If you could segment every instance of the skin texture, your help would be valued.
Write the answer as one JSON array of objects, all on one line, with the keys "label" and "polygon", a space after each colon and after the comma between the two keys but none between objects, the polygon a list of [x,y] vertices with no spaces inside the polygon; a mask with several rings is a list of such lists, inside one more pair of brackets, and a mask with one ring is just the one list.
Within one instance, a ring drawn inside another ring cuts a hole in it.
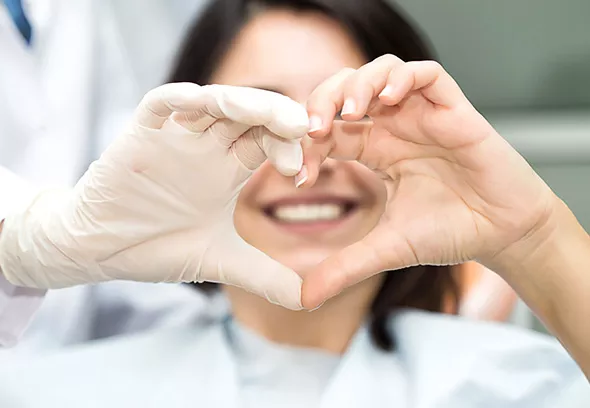
[{"label": "skin texture", "polygon": [[[256,172],[241,192],[234,217],[237,230],[245,240],[305,277],[306,271],[337,251],[361,239],[377,225],[384,211],[387,193],[382,179],[360,163],[328,160],[322,164],[314,187],[307,189],[296,189],[292,178],[282,176],[267,163]],[[322,81],[346,67],[360,67],[366,62],[361,52],[343,28],[328,18],[314,13],[304,14],[280,10],[269,10],[258,15],[243,28],[212,77],[212,83],[255,87],[274,90],[304,104],[313,91]],[[371,301],[380,287],[382,276],[377,276],[349,289],[314,312],[292,312],[269,304],[265,301],[233,287],[224,288],[231,302],[235,316],[244,324],[272,340],[293,345],[321,348],[336,353],[344,351],[350,339],[363,320]],[[308,200],[315,201],[333,197],[353,199],[359,207],[346,221],[325,228],[312,228],[306,231],[286,229],[264,213],[266,206],[284,200]]]}]

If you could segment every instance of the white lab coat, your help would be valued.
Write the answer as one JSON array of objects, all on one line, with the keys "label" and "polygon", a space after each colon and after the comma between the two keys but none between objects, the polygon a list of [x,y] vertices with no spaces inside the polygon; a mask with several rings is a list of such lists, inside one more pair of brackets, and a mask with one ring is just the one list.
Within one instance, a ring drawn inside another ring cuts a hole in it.
[{"label": "white lab coat", "polygon": [[[187,26],[203,4],[203,0],[26,0],[24,5],[33,28],[33,42],[30,47],[26,45],[0,0],[0,219],[23,206],[38,187],[71,186],[89,165],[120,132],[144,93],[165,80],[170,64]],[[39,305],[43,292],[12,287],[0,275],[0,344],[11,345],[25,328],[28,318]]]},{"label": "white lab coat", "polygon": [[[398,408],[582,408],[590,405],[590,387],[578,368],[554,339],[545,336],[501,325],[463,320],[448,316],[412,311],[404,311],[391,318],[390,328],[395,335],[398,346],[396,353],[386,353],[374,348],[365,327],[358,332],[321,395],[322,408],[371,407],[394,406]],[[64,351],[50,356],[15,362],[3,362],[0,366],[0,406],[13,407],[146,407],[239,407],[241,401],[235,354],[226,321],[222,319],[202,320],[181,328],[148,332],[134,337],[110,340]],[[261,395],[258,407],[273,406]],[[246,382],[256,378],[256,373],[246,373]],[[264,368],[257,367],[256,372],[264,372]]]},{"label": "white lab coat", "polygon": [[178,47],[186,26],[191,21],[202,1],[178,0],[31,0],[28,9],[34,32],[32,46],[28,47],[22,40],[6,11],[0,6],[0,53],[2,60],[0,67],[0,164],[29,181],[42,186],[53,185],[70,185],[76,181],[87,166],[120,131],[144,93],[164,81],[172,58]]}]

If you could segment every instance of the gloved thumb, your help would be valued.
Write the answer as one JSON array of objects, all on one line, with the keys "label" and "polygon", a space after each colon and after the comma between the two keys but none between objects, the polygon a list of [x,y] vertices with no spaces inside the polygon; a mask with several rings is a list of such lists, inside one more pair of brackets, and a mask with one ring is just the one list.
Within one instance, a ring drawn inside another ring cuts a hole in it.
[{"label": "gloved thumb", "polygon": [[274,260],[264,253],[244,241],[235,230],[232,225],[225,228],[224,232],[213,237],[203,257],[200,273],[198,277],[198,281],[217,282],[239,287],[264,298],[270,302],[292,310],[301,310],[301,290],[302,280],[299,275],[289,268]]},{"label": "gloved thumb", "polygon": [[[253,127],[238,139],[233,146],[236,157],[247,167],[252,170],[258,168],[267,158],[279,172],[286,176],[294,176],[300,171],[303,163],[303,155],[300,141],[307,131],[309,126],[309,120],[306,109],[298,103],[282,95],[269,92],[262,93],[258,90],[251,90],[260,93],[259,98],[254,98],[252,94],[248,100],[250,105],[254,102],[260,103],[259,111],[264,112],[265,122]],[[240,111],[234,107],[244,105],[247,101],[239,101],[240,92],[231,93],[232,98],[225,98],[224,109],[229,112]]]},{"label": "gloved thumb", "polygon": [[303,164],[303,154],[300,140],[284,139],[276,135],[267,128],[261,126],[252,128],[236,141],[232,147],[234,153],[240,162],[250,170],[254,170],[260,166],[267,158],[280,173],[286,176],[294,176],[300,171]]},{"label": "gloved thumb", "polygon": [[287,176],[296,175],[302,167],[303,157],[300,141],[310,128],[307,112],[302,105],[283,95],[273,92],[250,88],[215,85],[200,87],[200,94],[194,97],[202,103],[201,109],[173,115],[174,120],[191,131],[199,133],[206,130],[215,135],[221,146],[231,148],[235,157],[249,170],[255,170],[268,158],[278,171]]}]

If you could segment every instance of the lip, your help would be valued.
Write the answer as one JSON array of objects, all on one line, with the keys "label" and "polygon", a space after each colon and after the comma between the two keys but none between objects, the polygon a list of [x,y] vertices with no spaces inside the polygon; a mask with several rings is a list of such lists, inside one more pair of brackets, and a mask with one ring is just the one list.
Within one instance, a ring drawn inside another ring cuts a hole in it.
[{"label": "lip", "polygon": [[[262,212],[267,220],[282,231],[298,235],[310,235],[328,232],[345,226],[358,211],[361,205],[359,199],[344,196],[326,195],[306,195],[308,196],[287,197],[272,201],[260,206]],[[274,207],[290,205],[305,205],[308,204],[342,204],[351,207],[341,218],[333,220],[323,220],[310,222],[292,223],[282,221],[270,215]]]}]

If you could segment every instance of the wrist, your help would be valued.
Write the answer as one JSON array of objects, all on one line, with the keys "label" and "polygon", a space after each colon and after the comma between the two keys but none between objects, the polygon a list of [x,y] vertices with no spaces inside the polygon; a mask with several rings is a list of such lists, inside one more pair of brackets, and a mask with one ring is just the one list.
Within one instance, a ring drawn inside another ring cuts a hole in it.
[{"label": "wrist", "polygon": [[[534,276],[540,271],[554,270],[556,272],[563,271],[575,266],[582,269],[590,266],[590,237],[564,202],[555,196],[555,206],[547,222],[528,238],[528,242],[524,243],[520,249],[522,251],[513,267],[508,268],[508,273],[516,273]],[[589,261],[582,265],[582,261]]]},{"label": "wrist", "polygon": [[65,268],[57,268],[53,266],[62,262],[67,256],[63,249],[58,246],[59,242],[48,234],[56,231],[62,217],[59,213],[60,203],[52,199],[51,195],[43,192],[38,194],[25,206],[18,211],[11,213],[3,222],[0,238],[0,269],[5,279],[14,286],[33,288],[48,288],[47,282],[51,280],[53,270],[65,273]]},{"label": "wrist", "polygon": [[519,253],[513,253],[511,266],[503,261],[499,272],[552,333],[556,335],[584,370],[590,377],[590,344],[587,340],[590,336],[590,325],[586,323],[590,320],[590,237],[580,224],[567,205],[556,197],[556,204],[551,216],[544,225],[519,248]]},{"label": "wrist", "polygon": [[[505,251],[502,255],[486,266],[498,273],[548,326],[570,307],[576,309],[576,298],[581,296],[581,289],[586,288],[586,297],[590,290],[590,237],[564,202],[555,195],[554,203],[545,222],[532,232]],[[590,309],[585,316],[590,316]],[[590,304],[579,299],[586,305]]]},{"label": "wrist", "polygon": [[568,264],[582,256],[590,256],[590,237],[580,224],[575,216],[563,201],[554,195],[551,209],[547,211],[548,215],[542,223],[517,242],[513,244],[490,262],[484,264],[508,280],[515,279],[537,273],[537,271],[552,268],[562,269],[562,265]]}]

